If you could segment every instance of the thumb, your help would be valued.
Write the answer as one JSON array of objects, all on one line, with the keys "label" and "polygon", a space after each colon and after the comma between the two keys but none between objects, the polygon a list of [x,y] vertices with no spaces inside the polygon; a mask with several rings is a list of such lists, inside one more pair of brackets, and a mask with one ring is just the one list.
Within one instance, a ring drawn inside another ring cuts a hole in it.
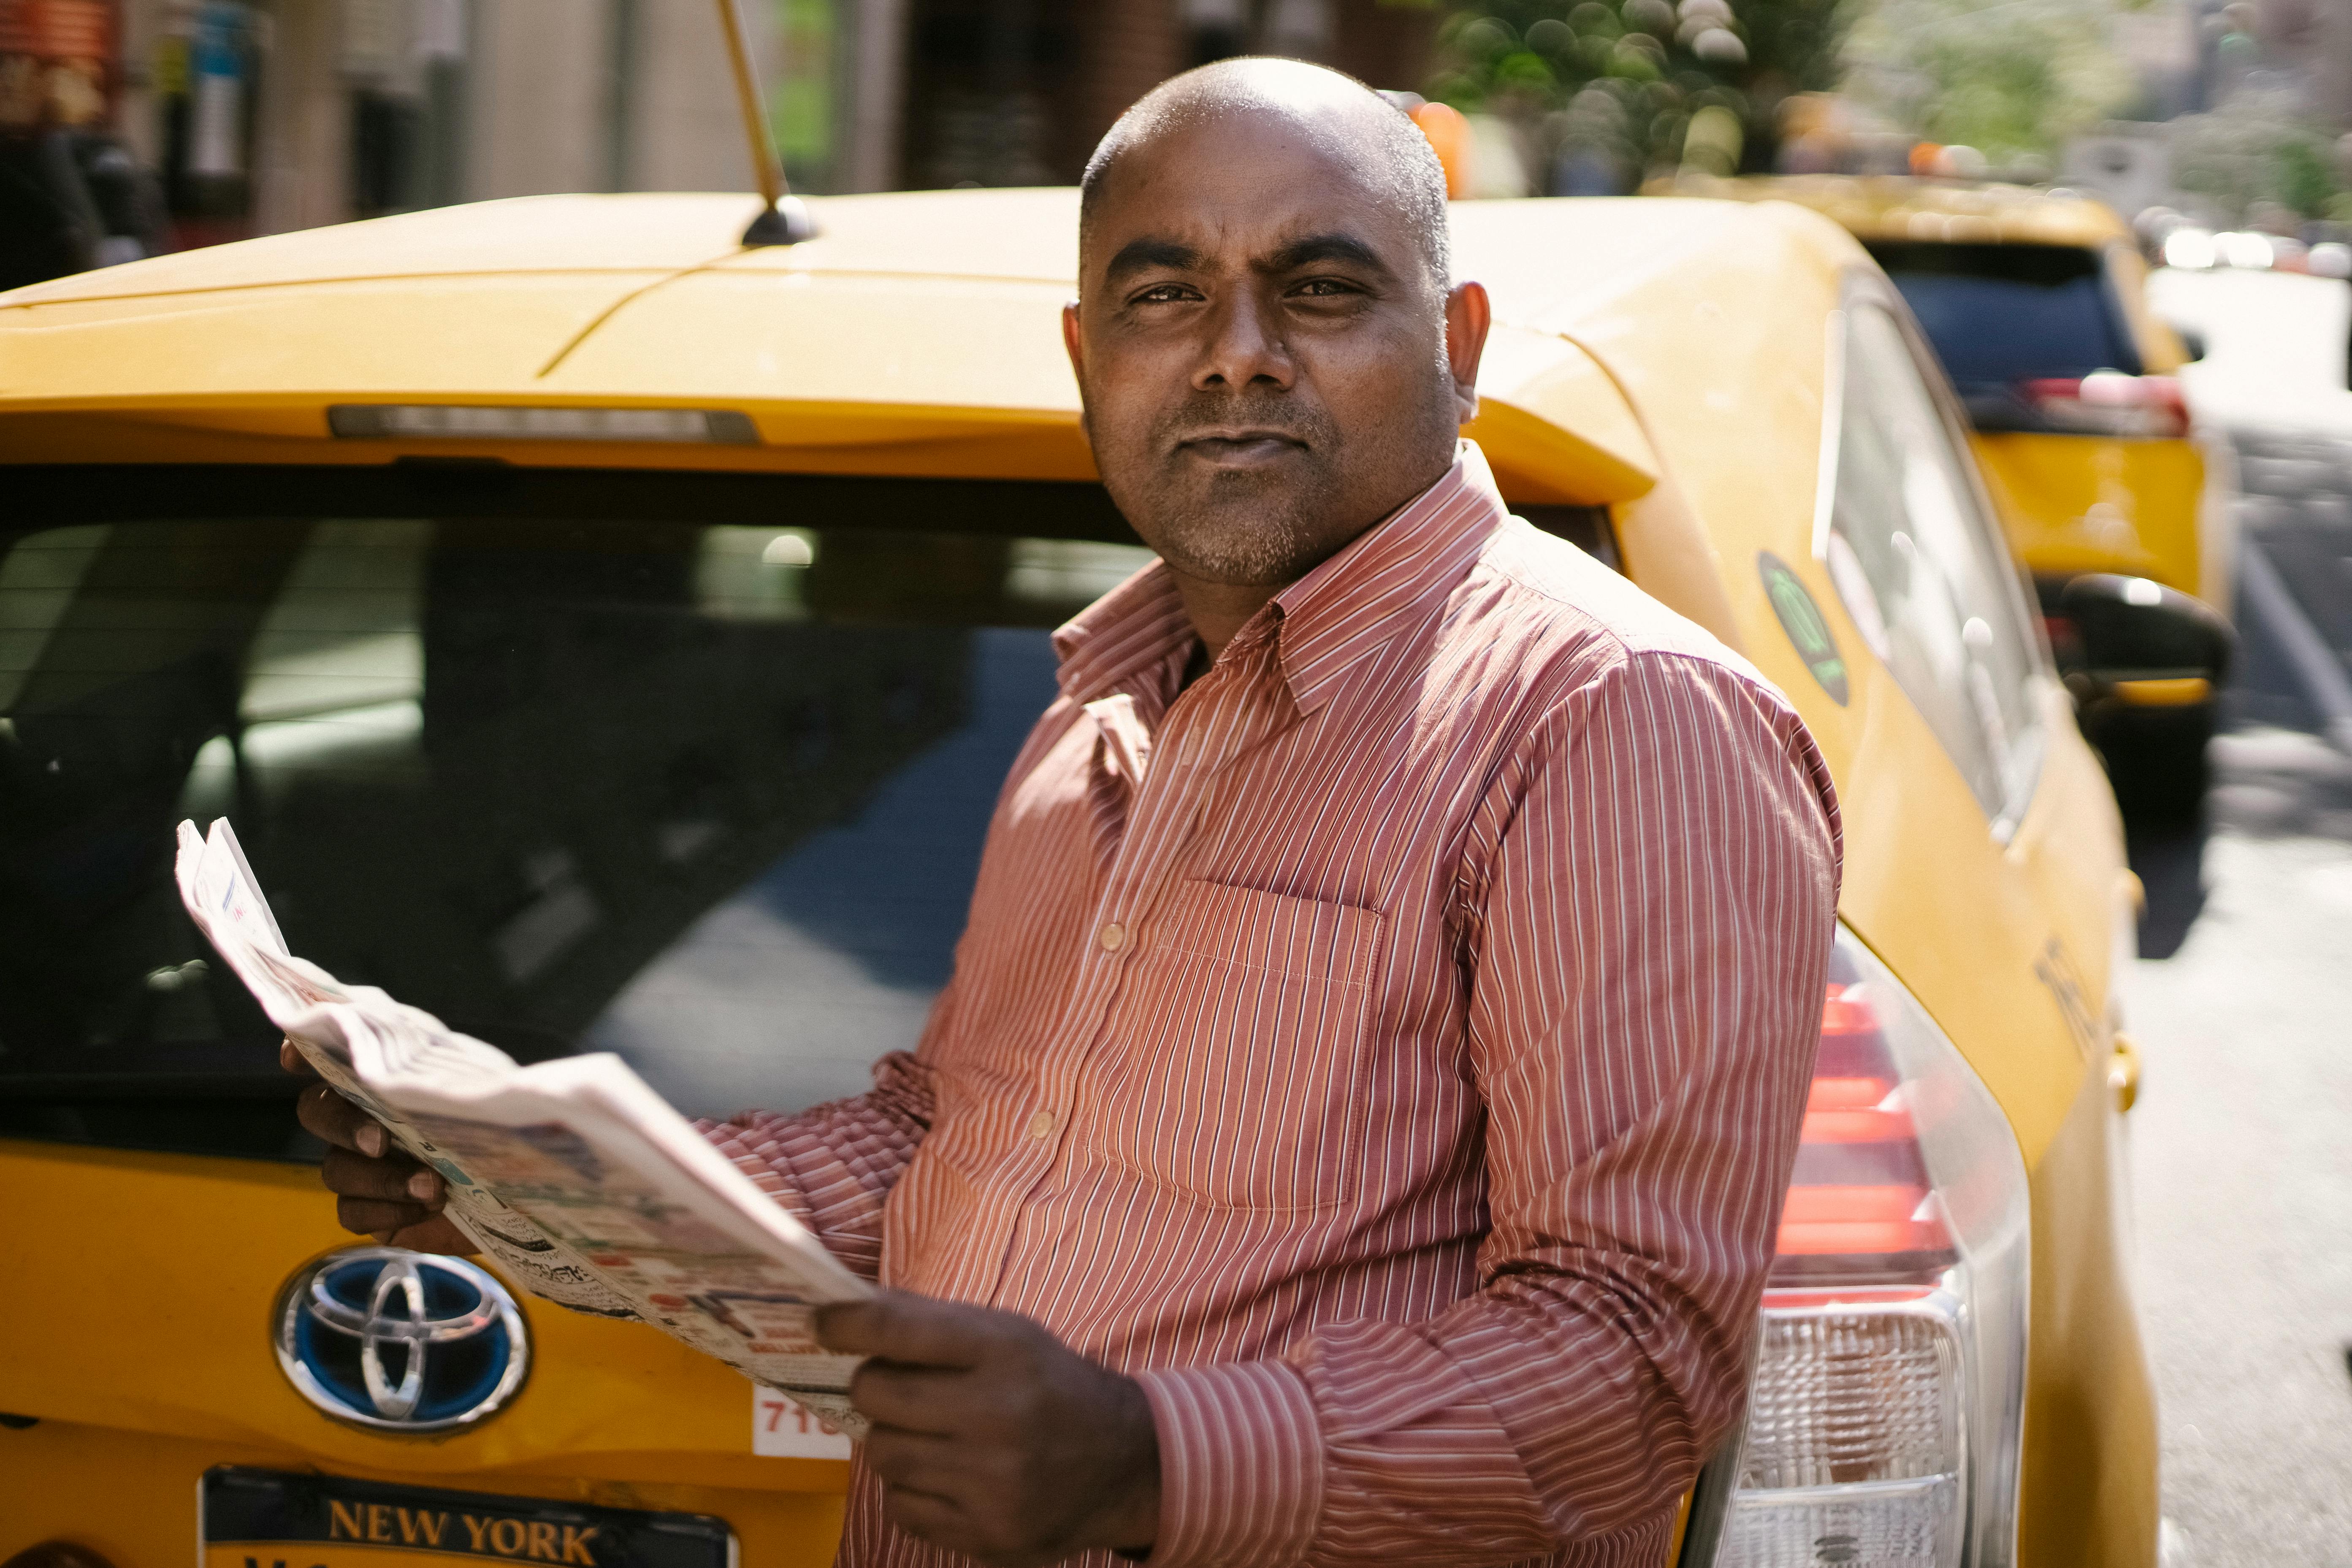
[{"label": "thumb", "polygon": [[869,1300],[819,1308],[813,1322],[820,1342],[836,1352],[866,1354],[905,1364],[961,1369],[977,1364],[986,1350],[987,1331],[994,1314],[986,1310],[936,1300],[907,1291],[886,1291]]}]

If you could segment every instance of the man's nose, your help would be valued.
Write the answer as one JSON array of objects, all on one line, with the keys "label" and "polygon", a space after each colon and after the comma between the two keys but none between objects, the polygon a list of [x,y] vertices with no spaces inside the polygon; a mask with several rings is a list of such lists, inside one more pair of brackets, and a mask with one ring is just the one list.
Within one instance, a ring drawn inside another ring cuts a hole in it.
[{"label": "man's nose", "polygon": [[1256,385],[1287,391],[1295,378],[1296,367],[1282,337],[1271,302],[1261,300],[1250,289],[1231,293],[1209,314],[1209,337],[1192,381],[1195,390],[1242,390]]}]

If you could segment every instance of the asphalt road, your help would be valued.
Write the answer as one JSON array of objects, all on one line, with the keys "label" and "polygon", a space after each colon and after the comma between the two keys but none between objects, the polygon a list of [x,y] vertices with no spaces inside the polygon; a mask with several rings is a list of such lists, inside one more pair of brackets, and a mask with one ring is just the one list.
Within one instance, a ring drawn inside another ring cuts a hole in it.
[{"label": "asphalt road", "polygon": [[2141,1312],[2161,1407],[2169,1561],[2191,1568],[2352,1563],[2352,731],[2338,724],[2346,685],[2326,676],[2352,665],[2352,394],[2343,390],[2348,300],[2343,285],[2292,277],[2159,277],[2159,304],[2205,328],[2212,351],[2189,379],[2200,417],[2232,429],[2240,459],[2244,536],[2272,568],[2273,597],[2242,592],[2237,611],[2244,641],[2201,831],[2135,840],[2134,859],[2151,892],[2140,961],[2126,987],[2128,1028],[2144,1054],[2143,1090],[2130,1124]]}]

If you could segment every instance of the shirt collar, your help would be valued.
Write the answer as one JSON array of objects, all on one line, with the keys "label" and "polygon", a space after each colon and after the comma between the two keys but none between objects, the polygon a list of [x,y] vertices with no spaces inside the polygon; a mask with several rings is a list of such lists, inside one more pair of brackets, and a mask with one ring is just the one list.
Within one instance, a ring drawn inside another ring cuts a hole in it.
[{"label": "shirt collar", "polygon": [[1056,678],[1065,695],[1083,703],[1133,685],[1140,673],[1167,665],[1195,636],[1170,572],[1156,560],[1104,595],[1054,634],[1053,644],[1060,661]]},{"label": "shirt collar", "polygon": [[[1400,616],[1433,594],[1442,594],[1458,581],[1508,513],[1477,445],[1463,439],[1450,469],[1427,489],[1285,589],[1236,636],[1227,653],[1242,652],[1270,637],[1276,637],[1283,678],[1301,712],[1311,712],[1328,700],[1342,676],[1401,630]],[[1113,589],[1054,634],[1064,694],[1082,702],[1132,685],[1139,673],[1168,668],[1194,636],[1171,576],[1157,561]]]},{"label": "shirt collar", "polygon": [[1429,489],[1277,595],[1268,607],[1278,623],[1278,651],[1286,681],[1301,712],[1312,712],[1328,700],[1345,674],[1403,629],[1406,611],[1452,590],[1508,514],[1480,447],[1463,439],[1452,468]]}]

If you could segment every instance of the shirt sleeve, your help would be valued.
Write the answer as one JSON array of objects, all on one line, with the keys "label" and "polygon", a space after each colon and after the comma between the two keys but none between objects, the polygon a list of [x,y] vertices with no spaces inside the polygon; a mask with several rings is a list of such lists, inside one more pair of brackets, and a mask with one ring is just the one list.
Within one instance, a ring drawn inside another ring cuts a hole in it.
[{"label": "shirt sleeve", "polygon": [[932,1072],[912,1054],[894,1051],[875,1065],[875,1088],[866,1093],[818,1105],[789,1117],[765,1111],[746,1111],[722,1121],[697,1122],[698,1130],[862,1279],[877,1279],[881,1258],[884,1204],[934,1119]]},{"label": "shirt sleeve", "polygon": [[1677,1500],[1740,1407],[1749,1340],[1808,1091],[1835,911],[1841,839],[1829,773],[1792,710],[1756,677],[1705,658],[1652,650],[1631,654],[1562,702],[1491,791],[1467,858],[1460,951],[1468,998],[1465,1050],[1487,1105],[1488,1234],[1476,1293],[1426,1321],[1332,1324],[1271,1362],[1145,1373],[1163,1452],[1163,1510],[1153,1568],[1220,1562],[1498,1563],[1608,1544],[1664,1557]]}]

